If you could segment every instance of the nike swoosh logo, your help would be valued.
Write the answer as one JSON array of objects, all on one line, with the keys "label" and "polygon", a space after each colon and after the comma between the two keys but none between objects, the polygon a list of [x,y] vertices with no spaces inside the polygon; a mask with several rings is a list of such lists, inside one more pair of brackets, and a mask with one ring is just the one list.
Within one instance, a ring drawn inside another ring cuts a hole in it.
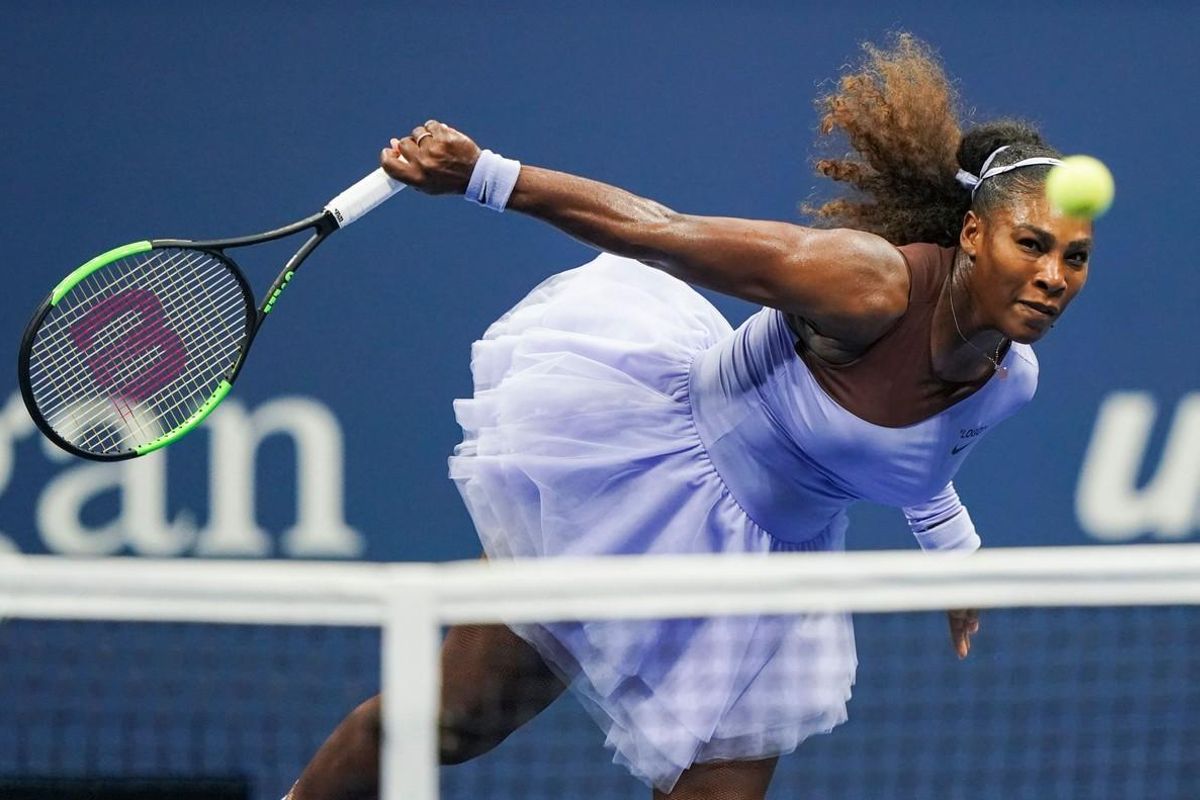
[{"label": "nike swoosh logo", "polygon": [[952,449],[951,453],[952,455],[957,454],[963,450],[971,446],[975,442],[968,442],[968,443],[956,446]]}]

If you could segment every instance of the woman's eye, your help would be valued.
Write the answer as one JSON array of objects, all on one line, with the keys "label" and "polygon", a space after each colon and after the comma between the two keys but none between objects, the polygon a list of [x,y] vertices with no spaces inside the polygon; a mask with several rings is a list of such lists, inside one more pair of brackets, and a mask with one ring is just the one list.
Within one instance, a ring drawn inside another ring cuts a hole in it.
[{"label": "woman's eye", "polygon": [[1018,241],[1019,246],[1023,249],[1036,252],[1041,250],[1040,243],[1033,239],[1023,239]]},{"label": "woman's eye", "polygon": [[1085,252],[1077,253],[1068,254],[1067,259],[1070,263],[1081,266],[1086,264],[1089,258],[1089,254]]}]

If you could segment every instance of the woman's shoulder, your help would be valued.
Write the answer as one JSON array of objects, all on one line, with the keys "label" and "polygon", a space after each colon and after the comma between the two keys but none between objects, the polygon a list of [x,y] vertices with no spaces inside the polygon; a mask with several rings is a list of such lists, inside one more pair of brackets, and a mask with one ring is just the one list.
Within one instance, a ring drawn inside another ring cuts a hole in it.
[{"label": "woman's shoulder", "polygon": [[909,272],[910,290],[910,302],[936,297],[952,267],[958,251],[957,247],[946,247],[932,243],[911,243],[897,247],[904,260]]}]

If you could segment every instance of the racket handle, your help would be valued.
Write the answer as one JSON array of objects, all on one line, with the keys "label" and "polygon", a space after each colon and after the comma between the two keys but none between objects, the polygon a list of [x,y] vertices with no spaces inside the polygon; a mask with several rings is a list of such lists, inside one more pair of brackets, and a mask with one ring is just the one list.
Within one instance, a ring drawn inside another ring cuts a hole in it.
[{"label": "racket handle", "polygon": [[394,179],[385,173],[380,167],[335,197],[325,206],[325,210],[334,216],[339,228],[343,228],[360,218],[391,197],[406,186],[403,182]]}]

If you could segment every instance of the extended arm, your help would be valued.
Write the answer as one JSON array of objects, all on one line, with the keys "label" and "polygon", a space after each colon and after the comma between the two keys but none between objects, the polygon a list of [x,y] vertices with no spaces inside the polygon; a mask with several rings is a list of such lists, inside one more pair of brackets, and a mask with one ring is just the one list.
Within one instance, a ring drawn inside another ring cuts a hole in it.
[{"label": "extended arm", "polygon": [[[907,307],[908,274],[898,250],[880,237],[853,230],[817,230],[779,222],[687,215],[605,183],[542,168],[523,165],[507,207],[541,220],[594,247],[646,263],[690,283],[804,317],[829,336],[851,342],[869,343],[882,334]],[[473,141],[453,128],[431,121],[414,132],[423,141],[419,147],[412,136],[397,141],[382,153],[381,164],[392,176],[430,194],[463,192],[480,151]]]}]

